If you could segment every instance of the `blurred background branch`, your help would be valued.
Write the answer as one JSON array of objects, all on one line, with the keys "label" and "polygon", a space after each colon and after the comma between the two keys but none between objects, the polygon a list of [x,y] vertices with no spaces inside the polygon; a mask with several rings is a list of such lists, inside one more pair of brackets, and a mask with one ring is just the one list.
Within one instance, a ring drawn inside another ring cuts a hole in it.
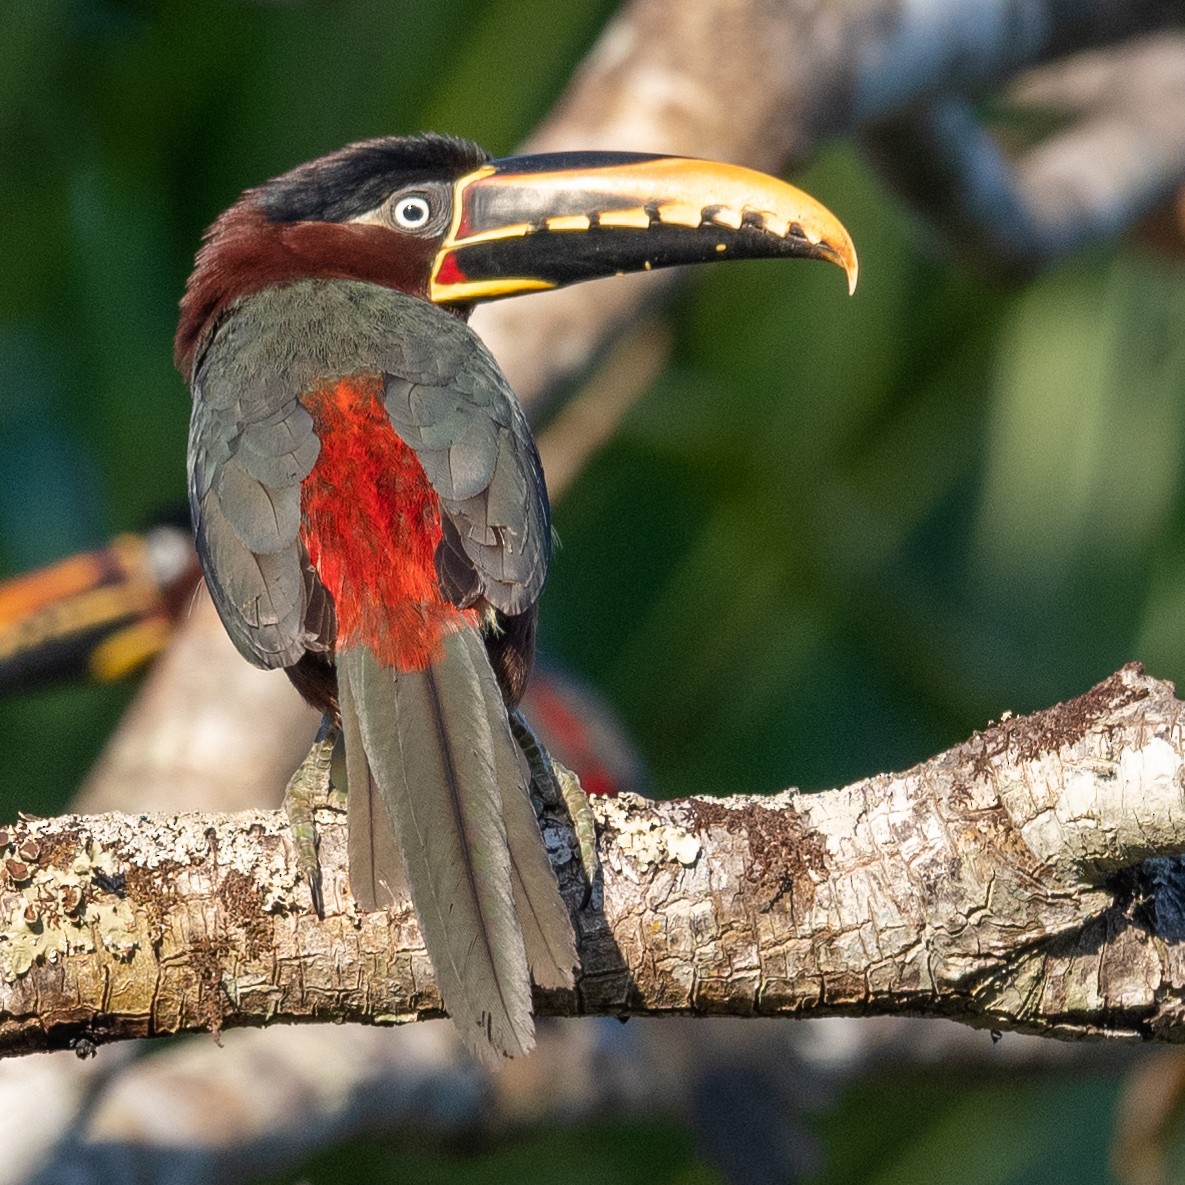
[{"label": "blurred background branch", "polygon": [[[0,83],[4,269],[0,285],[0,564],[13,573],[143,524],[182,496],[184,389],[167,361],[174,307],[201,228],[245,185],[355,137],[428,126],[470,134],[492,148],[596,145],[709,155],[768,168],[799,167],[828,138],[914,144],[922,176],[943,175],[948,206],[902,183],[891,152],[875,149],[876,173],[846,147],[814,155],[808,184],[846,220],[862,253],[861,296],[846,303],[823,276],[783,278],[756,266],[717,270],[655,312],[675,282],[652,276],[491,307],[479,326],[524,396],[578,388],[585,368],[612,374],[615,328],[652,317],[652,358],[670,362],[633,408],[616,382],[601,386],[621,427],[608,443],[598,416],[582,445],[555,518],[564,541],[543,613],[546,645],[609,696],[644,749],[658,788],[703,785],[758,792],[794,781],[810,789],[913,763],[1009,708],[1028,710],[1067,697],[1133,657],[1174,678],[1185,677],[1185,448],[1181,184],[1173,137],[1177,4],[1107,2],[729,4],[553,5],[531,0],[225,6],[217,11],[142,0],[13,1],[0,15],[9,64]],[[1117,1075],[993,1094],[994,1050],[978,1042],[980,1071],[968,1089],[852,1087],[791,1153],[752,1134],[731,1155],[762,1147],[787,1174],[816,1137],[828,1146],[827,1180],[924,1179],[954,1146],[994,1180],[1099,1181]],[[176,650],[154,669],[85,792],[85,802],[138,809],[162,789],[188,810],[227,807],[242,792],[272,801],[312,727],[284,684],[246,668],[198,606]],[[3,705],[14,810],[57,811],[124,708],[120,690],[76,686]],[[118,1081],[111,1052],[83,1068],[70,1058],[41,1094],[15,1076],[1,1112],[34,1160],[33,1133],[73,1132],[61,1149],[87,1147]],[[660,1166],[645,1160],[655,1130],[622,1127],[567,1160],[593,1165],[602,1142],[633,1149],[629,1170],[653,1180],[702,1161],[688,1144],[665,1145]],[[944,264],[929,247],[941,235],[996,273],[1059,265],[1011,292]],[[305,1132],[356,1132],[332,1098],[307,1111]],[[125,1119],[123,1154],[154,1146],[148,1111]],[[1141,220],[1139,244],[1058,257]],[[903,215],[881,188],[885,176],[925,217]],[[261,1099],[282,1085],[253,1053]],[[860,1058],[826,1079],[835,1090],[862,1074]],[[874,1110],[887,1112],[876,1143],[859,1143]],[[269,1141],[259,1135],[245,1172],[262,1172]],[[322,1081],[350,1072],[315,1051]],[[642,1046],[635,1024],[614,1035],[614,1045]],[[895,1054],[926,1061],[916,1033]],[[693,1082],[713,1079],[707,1041]],[[649,364],[626,362],[642,390]],[[1003,1150],[992,1122],[1013,1134]]]},{"label": "blurred background branch", "polygon": [[860,140],[894,189],[920,213],[954,253],[991,272],[1023,275],[1075,251],[1109,240],[1171,202],[1185,174],[1185,35],[1174,32],[1139,37],[1119,46],[1087,52],[1023,71],[999,96],[996,130],[967,97],[945,98],[900,113],[862,132]]}]

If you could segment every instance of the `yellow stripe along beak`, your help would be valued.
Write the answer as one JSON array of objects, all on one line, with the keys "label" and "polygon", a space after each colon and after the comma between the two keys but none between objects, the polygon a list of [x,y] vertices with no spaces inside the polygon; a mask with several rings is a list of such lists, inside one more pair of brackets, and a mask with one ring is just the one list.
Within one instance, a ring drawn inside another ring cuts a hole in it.
[{"label": "yellow stripe along beak", "polygon": [[468,303],[557,287],[585,279],[683,264],[747,258],[794,257],[823,259],[842,267],[854,292],[859,267],[851,237],[836,217],[810,195],[773,177],[738,166],[684,158],[622,153],[585,152],[535,155],[494,161],[456,181],[451,225],[436,255],[428,294],[436,303]]}]

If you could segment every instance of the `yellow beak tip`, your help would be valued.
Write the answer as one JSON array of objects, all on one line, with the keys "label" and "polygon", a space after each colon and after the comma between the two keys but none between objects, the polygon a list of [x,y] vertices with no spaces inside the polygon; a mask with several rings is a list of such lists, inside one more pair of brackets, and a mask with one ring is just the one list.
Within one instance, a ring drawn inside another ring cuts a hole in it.
[{"label": "yellow beak tip", "polygon": [[859,271],[858,259],[853,245],[850,239],[846,237],[837,241],[824,242],[825,251],[824,258],[833,263],[844,271],[847,279],[849,296],[853,295],[857,286]]}]

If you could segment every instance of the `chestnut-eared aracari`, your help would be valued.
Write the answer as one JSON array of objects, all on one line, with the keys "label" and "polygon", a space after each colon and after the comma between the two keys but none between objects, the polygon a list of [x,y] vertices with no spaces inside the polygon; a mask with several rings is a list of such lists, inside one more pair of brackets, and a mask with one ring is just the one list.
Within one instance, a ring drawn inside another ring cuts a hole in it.
[{"label": "chestnut-eared aracari", "polygon": [[360,910],[383,909],[409,890],[445,1005],[471,1052],[489,1064],[533,1045],[531,986],[571,988],[577,955],[571,923],[539,829],[528,786],[548,768],[515,712],[532,665],[537,605],[552,548],[549,506],[539,459],[523,413],[496,363],[466,323],[474,303],[629,271],[727,259],[788,256],[829,259],[856,279],[856,256],[846,231],[822,205],[787,184],[747,169],[680,158],[594,151],[494,159],[460,138],[423,135],[358,142],[248,191],[209,228],[182,300],[175,359],[193,392],[188,485],[199,555],[211,596],[238,650],[259,667],[282,668],[326,720],[307,762],[293,779],[291,814],[319,910],[319,881],[310,812],[298,806],[296,792],[327,784],[330,751],[340,728],[347,760],[350,888]]}]

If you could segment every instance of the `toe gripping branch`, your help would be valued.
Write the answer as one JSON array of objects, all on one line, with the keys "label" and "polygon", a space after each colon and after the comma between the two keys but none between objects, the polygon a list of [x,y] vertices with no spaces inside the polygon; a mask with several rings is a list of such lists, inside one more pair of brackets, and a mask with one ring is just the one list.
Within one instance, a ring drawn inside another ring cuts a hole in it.
[{"label": "toe gripping branch", "polygon": [[322,877],[317,848],[317,836],[314,813],[317,808],[326,804],[330,793],[330,776],[333,751],[340,735],[340,724],[329,714],[323,718],[309,752],[289,780],[284,797],[284,803],[297,853],[297,863],[308,884],[313,906],[319,918],[324,916]]},{"label": "toe gripping branch", "polygon": [[571,820],[579,848],[586,885],[581,909],[588,905],[599,869],[595,821],[588,798],[576,774],[552,758],[522,713],[515,709],[509,716],[512,733],[527,761],[534,789],[546,805],[558,809],[563,806]]}]

